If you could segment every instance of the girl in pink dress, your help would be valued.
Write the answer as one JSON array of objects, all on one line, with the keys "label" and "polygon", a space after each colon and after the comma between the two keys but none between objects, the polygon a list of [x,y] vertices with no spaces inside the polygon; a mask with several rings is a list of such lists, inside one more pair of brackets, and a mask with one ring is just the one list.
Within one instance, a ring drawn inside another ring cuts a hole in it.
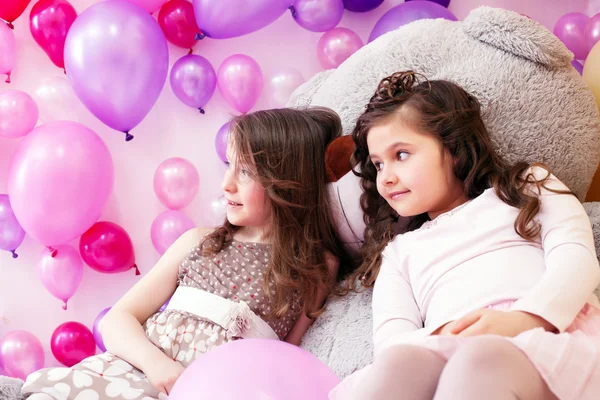
[{"label": "girl in pink dress", "polygon": [[363,193],[361,201],[366,223],[363,263],[357,273],[366,287],[374,286],[373,303],[375,362],[350,376],[331,392],[330,399],[406,399],[529,399],[594,400],[600,398],[600,312],[594,290],[600,282],[600,273],[591,226],[583,207],[574,195],[543,164],[508,164],[496,153],[481,117],[479,101],[455,84],[440,80],[429,81],[408,70],[383,79],[352,133],[357,147],[353,158],[359,168]]}]

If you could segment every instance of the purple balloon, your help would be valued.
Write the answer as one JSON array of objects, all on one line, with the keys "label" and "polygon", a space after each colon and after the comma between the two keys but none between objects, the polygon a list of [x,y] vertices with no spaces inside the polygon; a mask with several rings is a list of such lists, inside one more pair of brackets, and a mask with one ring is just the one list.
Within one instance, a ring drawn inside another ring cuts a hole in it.
[{"label": "purple balloon", "polygon": [[413,2],[402,3],[388,10],[378,21],[375,25],[371,33],[368,41],[369,43],[386,33],[394,30],[404,25],[417,20],[426,19],[434,19],[441,18],[453,21],[458,21],[454,14],[444,7],[436,3],[428,1],[411,1]]},{"label": "purple balloon", "polygon": [[[196,400],[200,392],[203,397],[213,399],[261,399],[312,400],[327,399],[329,393],[341,380],[322,362],[308,352],[298,347],[282,341],[263,339],[244,339],[222,345],[206,353],[191,364],[178,379],[169,395],[169,400]],[[290,373],[291,365],[294,372]]]},{"label": "purple balloon", "polygon": [[157,311],[162,312],[165,310],[168,305],[170,301],[170,297],[160,308],[160,309]]},{"label": "purple balloon", "polygon": [[111,156],[108,149],[100,137],[87,127],[73,121],[52,121],[36,128],[21,140],[11,160],[8,173],[8,193],[14,213],[25,232],[35,240],[47,246],[53,246],[67,243],[81,235],[97,221],[111,193],[114,179],[114,171]]},{"label": "purple balloon", "polygon": [[24,240],[25,232],[17,220],[13,212],[8,195],[4,194],[0,194],[0,250],[10,251],[15,259],[18,257],[15,251],[21,244]]},{"label": "purple balloon", "polygon": [[442,6],[447,8],[449,6],[450,2],[450,0],[405,0],[405,2],[416,1],[427,1],[434,2]]},{"label": "purple balloon", "polygon": [[88,8],[79,15],[70,28],[65,42],[65,66],[70,81],[76,94],[90,111],[105,124],[116,130],[125,132],[127,141],[133,138],[128,132],[140,123],[151,109],[159,96],[166,80],[168,69],[168,51],[166,39],[158,24],[148,12],[139,6],[124,0],[110,0],[97,3]]},{"label": "purple balloon", "polygon": [[341,20],[343,15],[344,7],[342,0],[295,0],[292,10],[292,15],[295,21],[302,27],[310,31],[317,32],[325,32],[337,26]]},{"label": "purple balloon", "polygon": [[573,60],[571,64],[577,71],[581,76],[583,72],[583,66],[579,61],[575,60]]},{"label": "purple balloon", "polygon": [[93,326],[93,335],[95,342],[97,346],[102,352],[106,352],[107,351],[105,346],[103,340],[99,327],[100,324],[102,320],[107,313],[111,308],[112,307],[108,307],[101,311],[97,316],[94,321]]},{"label": "purple balloon", "polygon": [[554,27],[553,32],[565,45],[574,55],[575,59],[585,59],[589,51],[585,35],[586,27],[590,19],[588,16],[582,13],[575,12],[563,15],[556,23]]},{"label": "purple balloon", "polygon": [[220,159],[225,163],[229,162],[228,161],[226,153],[228,141],[228,137],[230,122],[226,122],[218,131],[215,140],[215,145],[216,151]]},{"label": "purple balloon", "polygon": [[354,32],[346,28],[335,28],[322,35],[317,45],[317,54],[320,64],[326,69],[336,68],[349,57],[364,45],[359,36]]},{"label": "purple balloon", "polygon": [[218,72],[218,85],[220,91],[229,104],[241,113],[246,113],[255,105],[263,88],[263,76],[261,68],[255,60],[249,56],[242,54],[235,54],[224,60],[220,66]]},{"label": "purple balloon", "polygon": [[241,36],[263,28],[276,20],[293,4],[294,0],[229,0],[225,1],[221,0],[193,0],[194,10],[197,24],[201,31],[210,38],[219,39],[231,38]]},{"label": "purple balloon", "polygon": [[45,360],[44,351],[40,341],[36,336],[28,331],[20,330],[7,333],[0,341],[0,359],[2,359],[3,368],[8,375],[17,378],[25,380],[27,376],[43,367]]},{"label": "purple balloon", "polygon": [[373,10],[378,7],[382,4],[384,0],[343,0],[344,6],[347,10],[353,12],[362,13],[367,12]]},{"label": "purple balloon", "polygon": [[216,87],[216,73],[210,62],[205,58],[198,55],[191,54],[181,57],[173,66],[170,75],[170,83],[173,91],[179,100],[187,105],[198,109],[204,114],[203,106],[211,99]]},{"label": "purple balloon", "polygon": [[79,287],[83,274],[83,262],[78,252],[71,245],[62,245],[52,249],[44,249],[40,260],[38,264],[38,273],[45,288],[55,297],[64,302],[63,309],[66,310],[68,301],[75,293]]},{"label": "purple balloon", "polygon": [[585,34],[585,41],[588,51],[589,52],[600,39],[600,12],[591,18],[588,22],[586,26],[584,36]]},{"label": "purple balloon", "polygon": [[161,255],[185,232],[195,227],[194,222],[184,214],[178,211],[172,210],[168,210],[158,215],[153,222],[151,228],[151,239],[155,248]]}]

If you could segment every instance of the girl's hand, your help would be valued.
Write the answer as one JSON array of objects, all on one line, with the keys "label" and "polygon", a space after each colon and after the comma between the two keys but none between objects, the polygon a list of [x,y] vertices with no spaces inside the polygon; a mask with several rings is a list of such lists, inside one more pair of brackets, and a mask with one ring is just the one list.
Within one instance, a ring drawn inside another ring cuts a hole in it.
[{"label": "girl's hand", "polygon": [[148,367],[143,371],[151,385],[155,387],[158,391],[169,395],[175,383],[184,370],[184,367],[178,362],[165,356],[148,363]]},{"label": "girl's hand", "polygon": [[474,336],[488,334],[492,334],[509,337],[513,337],[525,331],[540,327],[544,328],[547,331],[556,332],[556,328],[546,320],[538,316],[522,311],[502,311],[485,308],[473,312],[459,319],[444,326],[442,330],[446,330],[448,334],[462,336]]}]

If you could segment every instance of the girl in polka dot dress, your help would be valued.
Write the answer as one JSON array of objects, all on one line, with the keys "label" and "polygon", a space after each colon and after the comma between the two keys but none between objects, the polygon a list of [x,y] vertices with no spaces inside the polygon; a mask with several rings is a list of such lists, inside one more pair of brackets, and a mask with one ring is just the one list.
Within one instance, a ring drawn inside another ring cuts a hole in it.
[{"label": "girl in polka dot dress", "polygon": [[[229,162],[222,186],[227,203],[227,218],[223,225],[214,230],[194,229],[181,236],[165,253],[156,266],[119,301],[102,320],[101,329],[108,352],[88,358],[70,368],[49,368],[30,374],[22,392],[31,400],[54,399],[158,399],[166,397],[185,367],[215,346],[243,338],[266,338],[286,341],[298,345],[342,273],[337,265],[349,265],[333,223],[326,184],[325,152],[329,143],[341,134],[341,124],[338,116],[328,109],[278,109],[258,112],[239,117],[232,121],[227,154]],[[162,312],[157,311],[169,299],[168,307]]]}]

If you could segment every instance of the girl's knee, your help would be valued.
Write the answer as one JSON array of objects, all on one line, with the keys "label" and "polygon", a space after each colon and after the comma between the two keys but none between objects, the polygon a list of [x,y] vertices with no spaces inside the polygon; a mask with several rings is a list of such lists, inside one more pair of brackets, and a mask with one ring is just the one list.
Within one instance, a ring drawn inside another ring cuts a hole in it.
[{"label": "girl's knee", "polygon": [[448,365],[454,367],[460,367],[460,369],[470,374],[479,374],[497,371],[509,367],[514,362],[517,355],[522,356],[521,350],[511,343],[503,338],[492,336],[482,336],[473,338],[459,348],[450,359]]},{"label": "girl's knee", "polygon": [[425,348],[407,345],[397,345],[389,348],[375,359],[374,367],[380,370],[389,371],[397,371],[405,369],[414,369],[420,366],[431,366],[431,364],[438,364],[443,365],[444,361],[443,359],[433,352]]}]

